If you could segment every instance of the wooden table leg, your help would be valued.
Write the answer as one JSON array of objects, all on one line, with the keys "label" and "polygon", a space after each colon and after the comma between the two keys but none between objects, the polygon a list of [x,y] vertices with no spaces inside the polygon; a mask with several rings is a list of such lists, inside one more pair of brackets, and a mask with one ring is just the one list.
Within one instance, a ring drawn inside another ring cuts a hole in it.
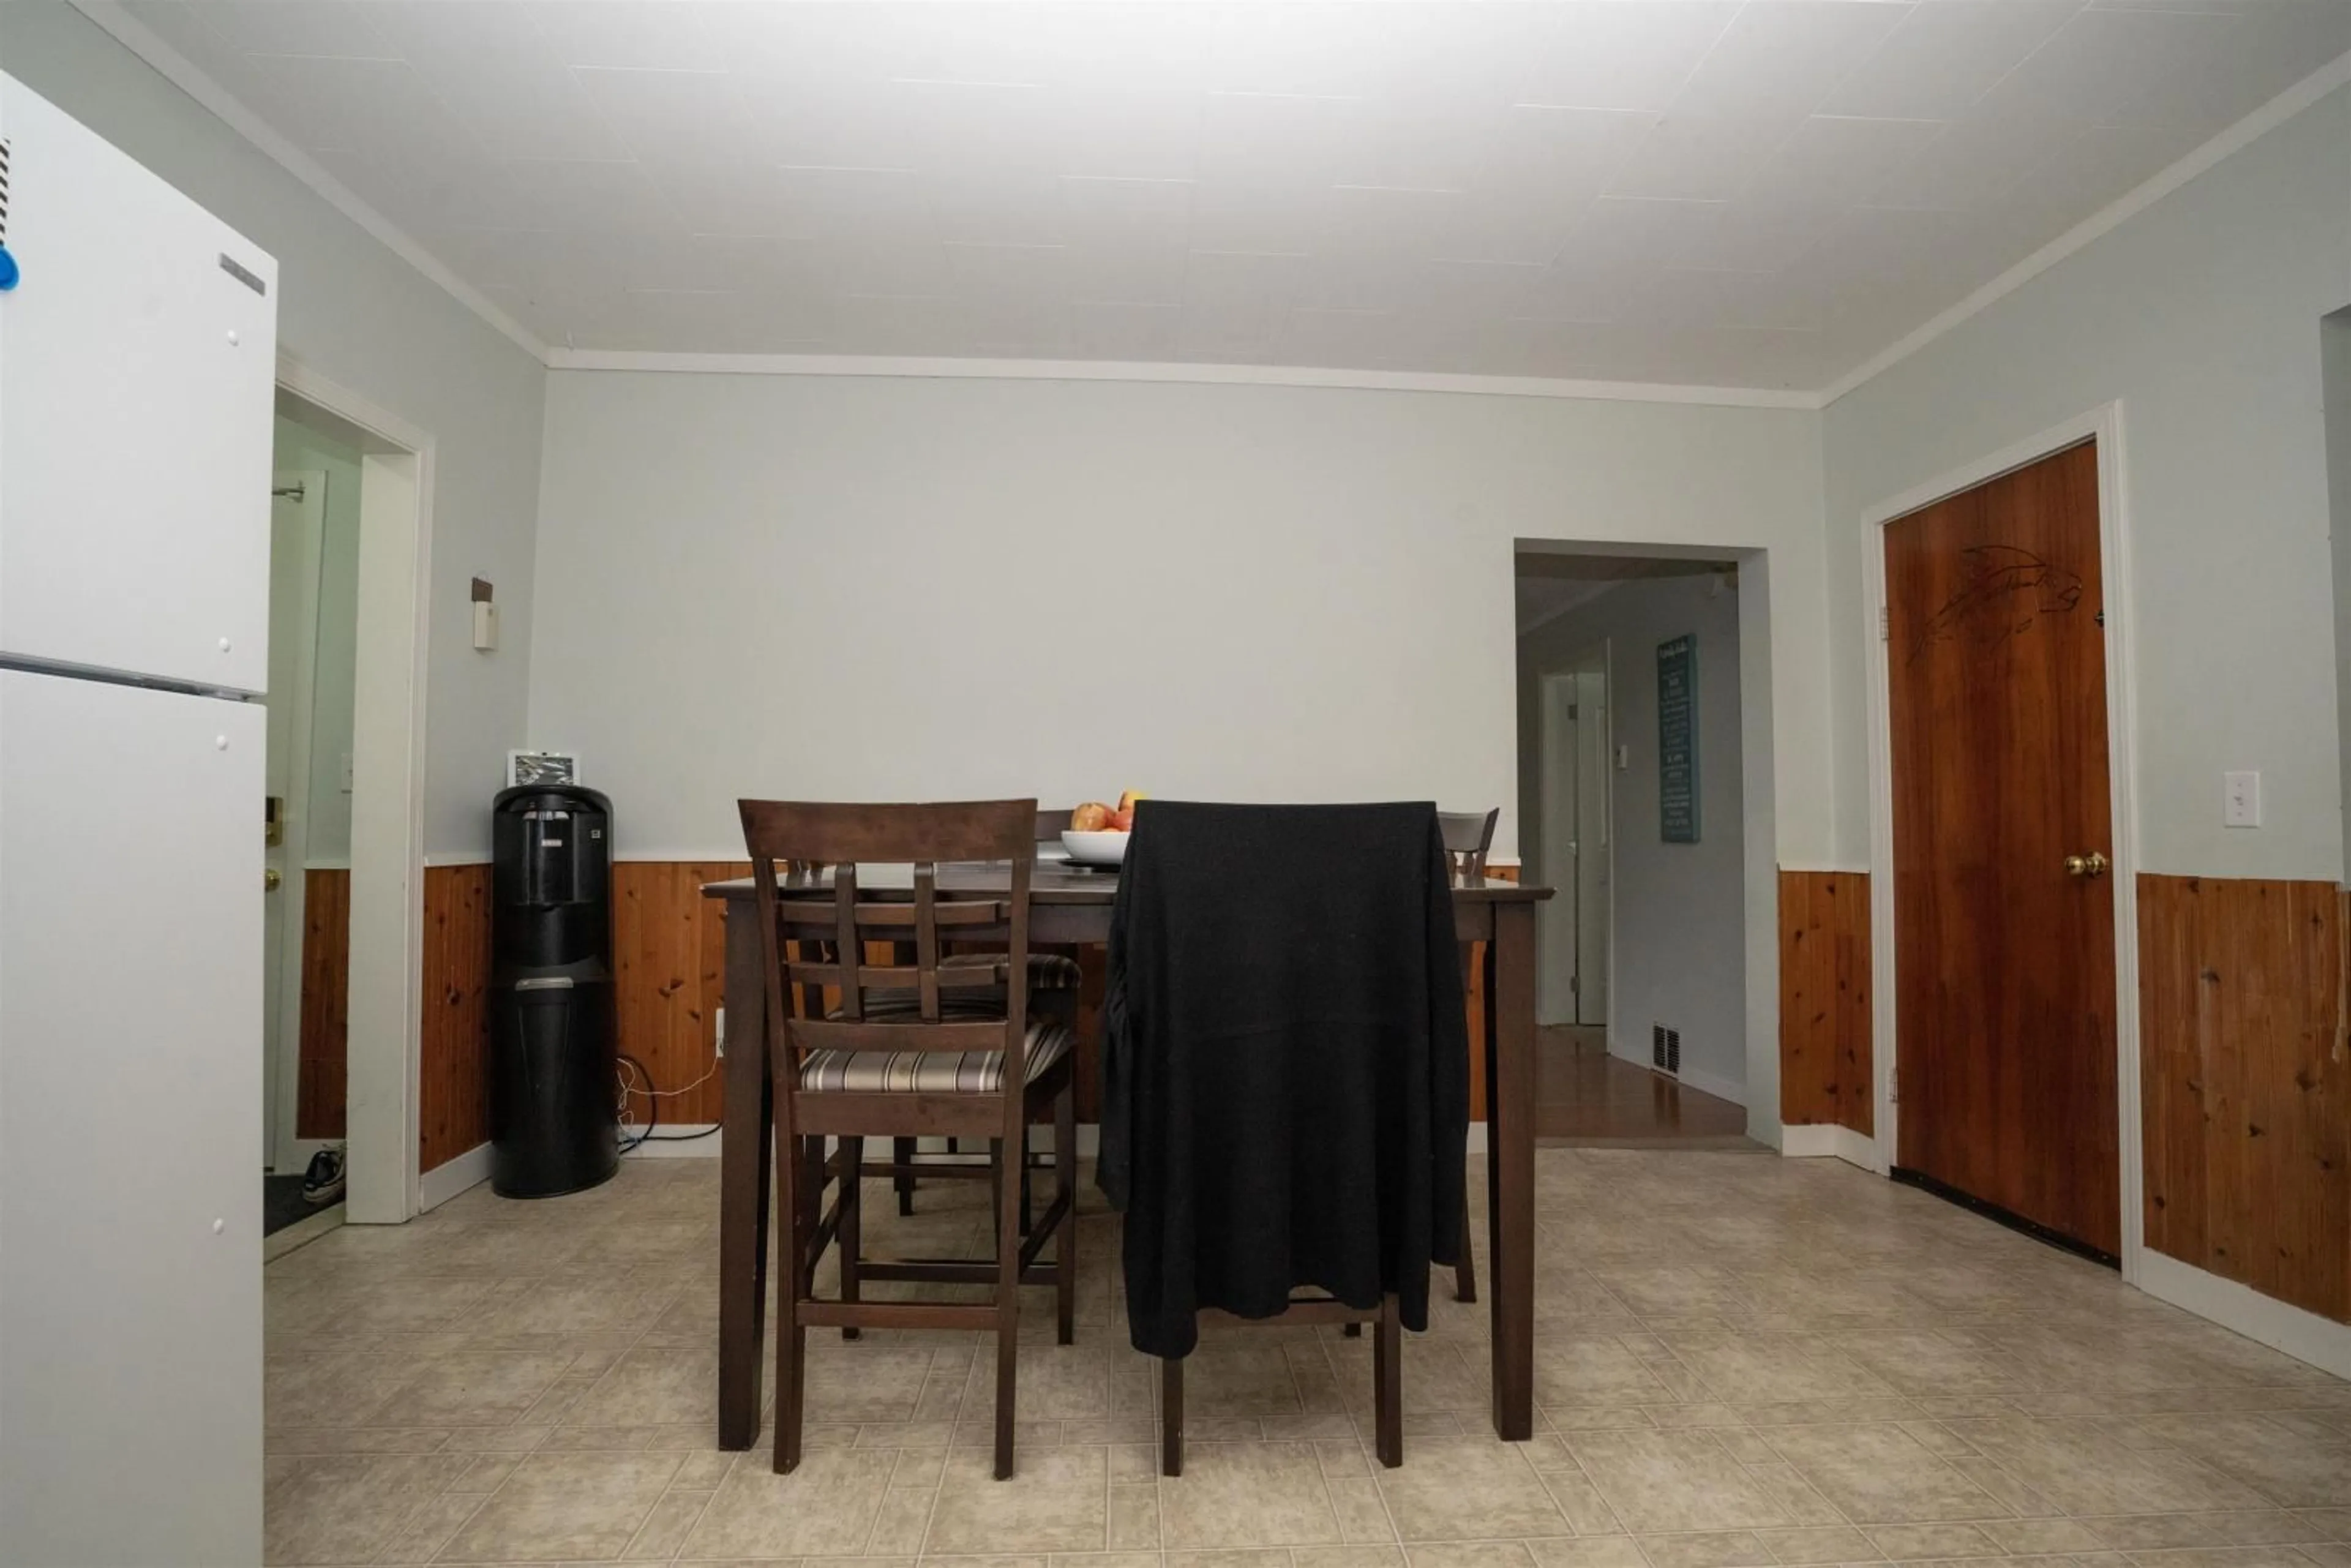
[{"label": "wooden table leg", "polygon": [[718,1444],[723,1450],[747,1450],[758,1437],[762,1400],[761,1360],[770,1209],[773,1106],[767,1061],[761,956],[752,907],[737,904],[744,918],[726,920],[725,995],[727,1026],[725,1103],[721,1151]]},{"label": "wooden table leg", "polygon": [[1532,1436],[1533,1117],[1535,1092],[1534,904],[1502,901],[1494,905],[1493,935],[1486,948],[1486,1033],[1489,1264],[1493,1424],[1500,1438],[1516,1442]]}]

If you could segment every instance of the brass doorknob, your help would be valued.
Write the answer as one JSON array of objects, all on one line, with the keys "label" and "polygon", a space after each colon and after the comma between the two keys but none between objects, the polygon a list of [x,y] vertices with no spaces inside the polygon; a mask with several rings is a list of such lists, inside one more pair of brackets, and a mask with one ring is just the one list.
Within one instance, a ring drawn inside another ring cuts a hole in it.
[{"label": "brass doorknob", "polygon": [[275,892],[280,887],[282,879],[280,872],[275,868],[265,868],[264,878],[264,892]]},{"label": "brass doorknob", "polygon": [[2064,866],[2068,875],[2078,878],[2095,879],[2104,876],[2111,862],[2099,852],[2092,852],[2086,854],[2070,855],[2064,858]]}]

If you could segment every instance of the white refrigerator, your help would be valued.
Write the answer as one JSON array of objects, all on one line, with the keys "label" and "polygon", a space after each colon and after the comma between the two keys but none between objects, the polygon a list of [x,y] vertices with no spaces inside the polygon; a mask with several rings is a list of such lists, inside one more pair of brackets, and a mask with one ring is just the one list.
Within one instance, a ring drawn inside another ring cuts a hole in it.
[{"label": "white refrigerator", "polygon": [[271,257],[45,99],[0,74],[0,237],[22,276],[0,298],[0,1559],[43,1563],[252,1563],[261,1558],[262,812],[277,270]]}]

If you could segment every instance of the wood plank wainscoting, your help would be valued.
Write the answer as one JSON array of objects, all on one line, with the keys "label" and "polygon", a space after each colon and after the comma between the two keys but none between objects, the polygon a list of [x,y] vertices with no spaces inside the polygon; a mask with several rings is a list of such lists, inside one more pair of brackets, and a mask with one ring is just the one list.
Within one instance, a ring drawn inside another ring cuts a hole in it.
[{"label": "wood plank wainscoting", "polygon": [[339,1140],[346,1136],[349,968],[350,871],[344,868],[306,869],[298,1065],[298,1138]]},{"label": "wood plank wainscoting", "polygon": [[491,867],[486,863],[426,867],[423,875],[423,1013],[420,1057],[420,1169],[431,1170],[489,1140],[487,996],[491,946]]},{"label": "wood plank wainscoting", "polygon": [[2346,924],[2344,894],[2331,882],[2218,879],[2146,873],[2138,877],[2141,1069],[2147,1247],[2324,1317],[2351,1322],[2351,1043],[2346,1042]]},{"label": "wood plank wainscoting", "polygon": [[1867,873],[1781,870],[1779,876],[1779,917],[1782,1122],[1786,1125],[1835,1125],[1871,1136],[1875,1098],[1872,1040],[1870,892]]}]

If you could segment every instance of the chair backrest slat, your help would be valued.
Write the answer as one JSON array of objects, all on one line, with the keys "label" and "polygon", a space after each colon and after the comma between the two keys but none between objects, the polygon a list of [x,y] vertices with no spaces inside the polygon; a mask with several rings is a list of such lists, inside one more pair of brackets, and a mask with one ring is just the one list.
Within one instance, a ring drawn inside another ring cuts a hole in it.
[{"label": "chair backrest slat", "polygon": [[[754,877],[773,1039],[780,1043],[778,1082],[785,1094],[796,1092],[799,1057],[815,1050],[911,1051],[1000,1050],[1006,1052],[1002,1082],[1014,1088],[1025,1082],[1028,915],[1035,852],[1043,817],[1033,800],[912,805],[827,804],[746,800],[739,803]],[[938,866],[958,861],[1008,863],[1009,892],[961,899],[939,890]],[[859,863],[913,866],[912,896],[893,896],[881,886],[861,883]],[[1006,943],[1002,956],[958,957],[946,953],[941,930]],[[947,994],[999,990],[1003,1005],[975,1018],[967,1005],[948,1015]],[[797,1019],[784,1002],[793,986],[812,1001]],[[839,1000],[830,1019],[820,999],[831,988]],[[887,1007],[874,992],[900,993]],[[882,950],[880,962],[868,953],[869,942]]]}]

